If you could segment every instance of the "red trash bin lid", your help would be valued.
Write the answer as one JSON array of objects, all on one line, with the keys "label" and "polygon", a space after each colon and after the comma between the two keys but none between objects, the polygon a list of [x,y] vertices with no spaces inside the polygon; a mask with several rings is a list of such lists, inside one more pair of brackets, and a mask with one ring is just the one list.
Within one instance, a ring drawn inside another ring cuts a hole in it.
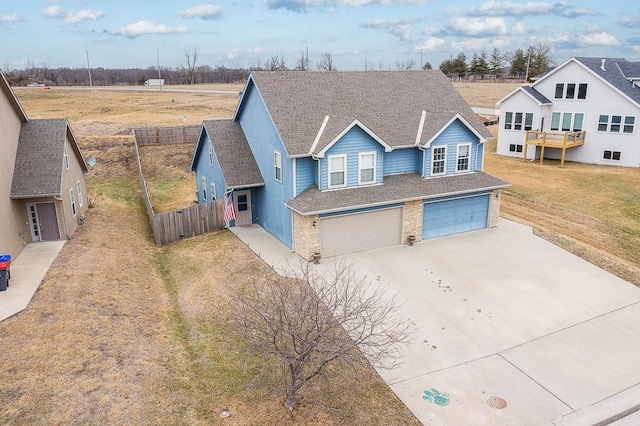
[{"label": "red trash bin lid", "polygon": [[8,261],[4,261],[0,262],[0,270],[5,270],[9,269],[10,263],[12,262]]}]

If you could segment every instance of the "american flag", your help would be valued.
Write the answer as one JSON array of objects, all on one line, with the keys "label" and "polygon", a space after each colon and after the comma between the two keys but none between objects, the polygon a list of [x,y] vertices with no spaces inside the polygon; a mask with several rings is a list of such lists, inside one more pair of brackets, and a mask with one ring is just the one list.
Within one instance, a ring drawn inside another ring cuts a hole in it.
[{"label": "american flag", "polygon": [[232,220],[236,220],[236,214],[233,201],[232,193],[229,193],[226,199],[225,203],[224,216],[224,220],[225,222],[229,222]]}]

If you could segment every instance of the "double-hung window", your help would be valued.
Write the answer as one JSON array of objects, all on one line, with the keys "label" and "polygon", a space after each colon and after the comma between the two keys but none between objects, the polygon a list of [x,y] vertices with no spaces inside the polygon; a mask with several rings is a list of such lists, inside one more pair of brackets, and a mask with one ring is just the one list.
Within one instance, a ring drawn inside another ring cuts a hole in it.
[{"label": "double-hung window", "polygon": [[276,151],[274,151],[274,177],[276,181],[281,183],[282,181],[282,157],[280,152]]},{"label": "double-hung window", "polygon": [[81,185],[80,181],[77,181],[77,186],[78,198],[79,206],[82,207],[83,205],[83,195],[81,189]]},{"label": "double-hung window", "polygon": [[208,146],[209,163],[212,167],[213,165],[213,146],[211,141],[209,141]]},{"label": "double-hung window", "polygon": [[329,180],[328,184],[329,188],[346,187],[346,155],[335,155],[333,156],[328,156],[328,176]]},{"label": "double-hung window", "polygon": [[623,134],[624,133],[628,133],[630,134],[634,132],[635,118],[634,116],[626,116],[624,122]]},{"label": "double-hung window", "polygon": [[432,175],[442,175],[446,173],[446,146],[441,146],[439,147],[434,147],[432,150]]},{"label": "double-hung window", "polygon": [[69,159],[67,151],[66,146],[64,148],[63,155],[63,159],[66,170],[69,170]]},{"label": "double-hung window", "polygon": [[462,144],[457,146],[457,159],[456,172],[465,172],[469,171],[470,165],[470,156],[471,144]]},{"label": "double-hung window", "polygon": [[609,115],[601,114],[603,115],[599,115],[598,126],[598,131],[604,132],[621,133],[631,134],[634,132],[635,122],[635,116]]},{"label": "double-hung window", "polygon": [[201,180],[201,185],[202,197],[204,201],[207,201],[208,197],[207,196],[207,181],[206,177],[202,177]]},{"label": "double-hung window", "polygon": [[73,218],[74,217],[75,217],[77,212],[76,209],[75,198],[73,189],[70,189],[69,196],[70,194],[70,205]]},{"label": "double-hung window", "polygon": [[359,185],[375,183],[376,179],[375,172],[376,156],[376,152],[367,152],[365,153],[359,153],[358,159],[359,179],[358,183]]},{"label": "double-hung window", "polygon": [[214,201],[216,200],[216,185],[213,183],[210,184],[211,194],[211,200]]}]

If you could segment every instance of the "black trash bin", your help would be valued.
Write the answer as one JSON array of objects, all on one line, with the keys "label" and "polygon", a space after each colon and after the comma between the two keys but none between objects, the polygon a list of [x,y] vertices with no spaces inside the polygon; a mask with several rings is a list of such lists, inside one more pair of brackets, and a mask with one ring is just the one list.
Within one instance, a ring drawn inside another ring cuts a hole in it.
[{"label": "black trash bin", "polygon": [[11,256],[9,255],[0,255],[0,291],[5,291],[9,285],[10,274],[10,270]]}]

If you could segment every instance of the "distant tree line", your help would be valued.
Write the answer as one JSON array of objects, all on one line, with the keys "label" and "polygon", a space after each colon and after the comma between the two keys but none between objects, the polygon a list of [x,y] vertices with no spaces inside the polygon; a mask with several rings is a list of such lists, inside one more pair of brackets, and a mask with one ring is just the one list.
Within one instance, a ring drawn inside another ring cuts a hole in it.
[{"label": "distant tree line", "polygon": [[474,53],[470,61],[465,54],[461,52],[454,58],[446,59],[439,67],[442,72],[455,80],[464,80],[510,78],[526,80],[548,71],[553,65],[549,46],[542,44],[531,46],[526,50],[517,49],[512,52],[502,53],[498,48],[494,48],[490,54],[485,51]]},{"label": "distant tree line", "polygon": [[[88,68],[58,68],[38,67],[29,62],[23,70],[5,68],[2,70],[12,86],[25,86],[32,83],[67,86],[87,86],[91,84],[98,86],[123,85],[143,85],[147,79],[164,78],[165,84],[176,85],[180,84],[231,83],[245,81],[251,71],[256,70],[279,71],[310,71],[312,67],[308,51],[303,51],[293,67],[289,67],[284,56],[271,56],[263,62],[257,62],[248,68],[219,66],[197,65],[199,53],[198,48],[189,48],[184,50],[185,64],[174,68],[159,68],[155,67],[120,69],[90,68],[90,75]],[[438,68],[453,80],[476,80],[513,78],[523,80],[548,71],[553,64],[550,54],[550,47],[541,43],[525,50],[517,49],[512,52],[503,53],[495,47],[490,54],[485,51],[473,54],[470,61],[463,52],[442,62]],[[416,69],[418,64],[412,59],[402,61],[397,61],[392,65],[388,65],[381,61],[375,64],[366,59],[363,64],[364,71],[395,70],[402,71]],[[333,55],[326,51],[321,56],[315,67],[318,71],[337,71]],[[432,69],[432,65],[428,62],[419,65],[421,69]]]}]

